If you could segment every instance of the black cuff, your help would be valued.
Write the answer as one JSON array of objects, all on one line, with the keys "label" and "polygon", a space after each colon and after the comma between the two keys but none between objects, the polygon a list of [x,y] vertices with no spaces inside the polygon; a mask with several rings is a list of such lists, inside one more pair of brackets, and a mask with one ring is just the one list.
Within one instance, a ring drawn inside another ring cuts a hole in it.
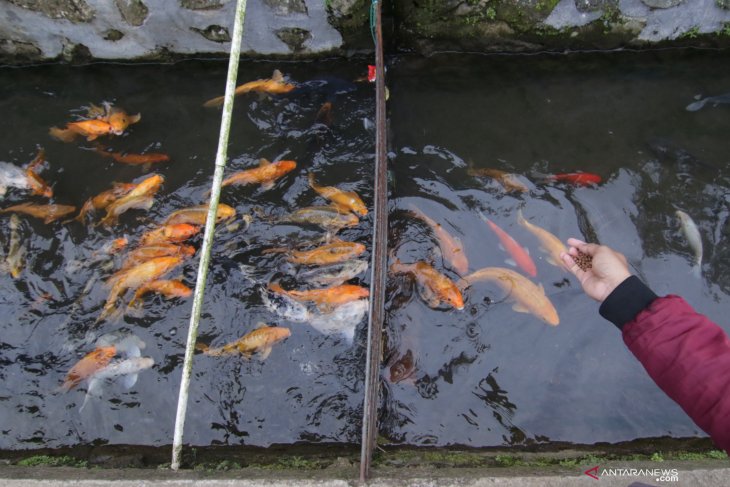
[{"label": "black cuff", "polygon": [[630,276],[617,286],[608,297],[604,300],[599,309],[599,313],[606,319],[612,322],[620,329],[628,322],[634,319],[636,315],[650,305],[658,296],[636,276]]}]

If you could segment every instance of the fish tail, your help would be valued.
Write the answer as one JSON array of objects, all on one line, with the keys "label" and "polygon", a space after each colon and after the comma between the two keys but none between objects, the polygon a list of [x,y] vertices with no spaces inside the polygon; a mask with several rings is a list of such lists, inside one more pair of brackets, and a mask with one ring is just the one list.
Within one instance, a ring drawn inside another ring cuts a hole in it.
[{"label": "fish tail", "polygon": [[697,111],[704,107],[704,106],[710,98],[705,98],[700,100],[699,100],[692,103],[686,106],[686,110],[692,112]]},{"label": "fish tail", "polygon": [[272,291],[279,294],[288,294],[279,284],[278,282],[271,282],[268,284],[268,288]]},{"label": "fish tail", "polygon": [[208,354],[209,354],[210,347],[208,345],[201,343],[196,343],[195,348],[197,350],[203,353]]},{"label": "fish tail", "polygon": [[223,105],[225,97],[224,96],[220,96],[209,100],[204,103],[202,107],[210,108],[219,107]]},{"label": "fish tail", "polygon": [[698,263],[694,265],[691,272],[694,277],[699,279],[700,278],[702,273],[701,265],[702,264]]},{"label": "fish tail", "polygon": [[313,173],[309,172],[308,175],[308,180],[310,187],[311,187],[316,190],[317,189],[317,185],[315,179],[315,177]]},{"label": "fish tail", "polygon": [[54,126],[49,129],[49,135],[58,140],[64,142],[68,143],[73,141],[76,137],[76,133],[69,129],[62,129]]},{"label": "fish tail", "polygon": [[285,247],[281,247],[277,248],[272,248],[262,251],[262,254],[267,254],[280,253],[284,253],[288,252],[289,249]]}]

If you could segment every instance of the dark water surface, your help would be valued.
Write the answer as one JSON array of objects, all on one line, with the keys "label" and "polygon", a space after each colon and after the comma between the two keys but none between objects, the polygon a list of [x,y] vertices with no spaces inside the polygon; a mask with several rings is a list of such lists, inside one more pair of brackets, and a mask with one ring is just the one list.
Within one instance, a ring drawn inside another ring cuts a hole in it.
[{"label": "dark water surface", "polygon": [[[463,241],[471,271],[488,266],[510,267],[494,233],[478,216],[482,212],[529,250],[537,266],[537,278],[560,315],[560,324],[553,328],[530,314],[514,312],[509,298],[494,284],[481,282],[467,290],[465,310],[429,309],[407,277],[391,277],[388,296],[383,433],[392,442],[421,445],[517,445],[555,441],[589,443],[668,435],[674,437],[704,435],[655,385],[623,344],[618,329],[598,316],[596,303],[583,295],[577,282],[561,269],[548,263],[537,239],[516,222],[518,213],[564,240],[572,236],[608,244],[625,254],[634,270],[659,294],[675,293],[684,296],[694,307],[730,330],[727,314],[730,309],[730,177],[730,105],[709,106],[693,113],[684,109],[697,97],[730,93],[730,58],[725,54],[672,53],[489,57],[443,55],[425,59],[398,59],[389,70],[392,177],[390,245],[402,262],[425,260],[455,280],[459,277],[442,262],[433,232],[407,212],[414,205]],[[682,233],[675,210],[685,210],[697,223],[705,247],[701,279],[690,275],[693,253]],[[468,167],[495,168],[520,175],[530,192],[506,194],[495,180],[468,175]],[[538,175],[576,172],[596,172],[604,181],[595,188],[542,182]],[[409,379],[390,383],[390,367],[410,351],[416,369]]]},{"label": "dark water surface", "polygon": [[[39,144],[45,148],[49,165],[40,174],[55,188],[53,202],[81,206],[87,198],[108,189],[113,181],[129,182],[146,174],[145,168],[120,164],[96,154],[85,140],[65,145],[48,137],[49,126],[63,126],[82,106],[107,100],[143,118],[121,137],[100,139],[116,151],[169,153],[171,161],[150,169],[166,177],[150,211],[130,210],[111,228],[59,222],[48,224],[22,215],[21,235],[29,255],[23,272],[15,281],[8,273],[0,276],[0,428],[0,449],[55,447],[92,443],[164,445],[171,443],[191,300],[147,295],[140,314],[94,324],[108,293],[102,282],[118,268],[123,255],[112,261],[96,251],[112,239],[127,235],[133,248],[142,232],[155,226],[174,210],[202,203],[211,182],[220,121],[220,110],[202,108],[204,100],[223,94],[227,64],[187,62],[171,66],[95,65],[81,68],[49,67],[0,69],[0,159],[21,166],[33,159]],[[321,61],[314,63],[247,63],[241,65],[239,82],[270,77],[275,67],[300,85],[296,92],[272,98],[252,94],[236,98],[226,174],[257,165],[259,158],[296,160],[299,166],[266,191],[254,186],[224,187],[221,201],[252,220],[250,227],[242,223],[238,230],[217,229],[200,329],[200,341],[217,347],[245,335],[259,322],[290,327],[292,333],[265,361],[196,355],[185,434],[185,443],[266,445],[301,441],[355,443],[359,441],[363,377],[365,319],[357,329],[354,346],[335,336],[324,336],[304,323],[285,322],[263,306],[259,288],[274,277],[294,288],[298,284],[286,276],[296,270],[281,254],[263,255],[263,250],[322,237],[324,232],[316,228],[272,223],[266,220],[312,204],[327,204],[307,184],[307,172],[314,172],[318,183],[357,191],[369,205],[372,197],[373,136],[363,119],[374,119],[373,86],[351,82],[366,71],[365,64]],[[85,384],[67,393],[55,392],[70,368],[93,348],[100,335],[119,332],[133,333],[147,344],[141,355],[154,358],[154,368],[140,372],[138,382],[128,391],[118,379],[105,385],[102,399],[92,399],[81,413]],[[338,236],[368,245],[364,258],[369,259],[370,216]],[[169,274],[194,287],[197,256]],[[316,114],[326,100],[333,103],[331,128],[315,122]],[[24,201],[46,202],[11,189],[2,207]],[[5,252],[10,238],[9,217],[0,217],[0,237]],[[366,273],[353,282],[370,285]],[[199,249],[201,236],[189,242]],[[246,275],[239,270],[242,264],[250,267]]]},{"label": "dark water surface", "polygon": [[[386,441],[415,445],[516,445],[555,441],[590,443],[657,436],[702,436],[702,432],[656,387],[622,343],[619,332],[597,315],[597,306],[563,270],[548,263],[534,236],[517,224],[517,212],[564,240],[572,235],[607,244],[626,254],[633,268],[658,294],[677,293],[728,330],[727,312],[730,307],[730,172],[727,131],[730,105],[706,106],[695,113],[684,110],[697,97],[730,93],[730,63],[727,54],[675,53],[626,53],[561,56],[444,56],[392,59],[388,70],[391,171],[390,246],[402,262],[426,261],[454,280],[459,277],[442,263],[432,230],[406,211],[415,206],[462,240],[472,271],[488,266],[510,267],[495,235],[479,217],[480,210],[529,250],[538,267],[536,278],[561,316],[555,328],[528,314],[514,312],[509,297],[492,283],[478,283],[465,292],[465,310],[429,309],[407,276],[388,276],[381,432]],[[101,140],[116,151],[169,153],[171,161],[150,169],[166,177],[150,211],[130,210],[113,227],[42,221],[21,215],[21,236],[29,254],[21,277],[0,276],[0,449],[59,447],[90,443],[165,445],[171,441],[191,300],[147,295],[141,312],[95,324],[108,292],[102,282],[117,269],[124,255],[110,258],[98,250],[113,239],[126,235],[134,247],[137,237],[178,209],[202,203],[211,180],[221,112],[200,106],[223,91],[226,66],[222,63],[187,62],[169,66],[96,65],[76,68],[54,66],[0,70],[0,160],[23,166],[33,159],[39,145],[46,149],[48,164],[41,174],[55,188],[53,202],[79,206],[117,181],[137,180],[149,171],[102,158],[83,140],[68,145],[49,138],[48,128],[69,121],[86,105],[107,100],[143,118],[123,136]],[[351,81],[365,73],[365,60],[302,63],[243,63],[238,82],[268,77],[276,67],[301,86],[295,92],[277,97],[242,96],[236,99],[227,173],[256,165],[259,158],[297,160],[298,167],[267,191],[254,186],[224,188],[221,201],[250,217],[251,225],[217,229],[199,339],[216,347],[239,338],[260,322],[290,327],[292,334],[264,360],[196,355],[184,442],[195,445],[360,442],[367,320],[358,324],[353,345],[336,336],[324,336],[308,325],[279,318],[264,305],[259,290],[272,278],[296,288],[295,266],[264,250],[322,237],[321,229],[273,223],[270,218],[325,201],[308,187],[307,172],[314,172],[319,183],[356,191],[372,205],[374,86]],[[80,412],[86,384],[64,394],[56,391],[69,369],[108,333],[133,333],[147,344],[142,353],[156,361],[129,390],[115,379]],[[699,227],[705,248],[701,277],[690,275],[693,253],[680,230],[675,210],[687,211]],[[493,179],[468,175],[468,167],[502,169],[520,176],[530,192],[508,195]],[[604,178],[595,188],[544,182],[538,175],[588,171]],[[372,213],[338,236],[365,244],[369,261]],[[409,350],[416,366],[412,376],[395,384],[390,379],[390,365]],[[197,256],[169,274],[194,286]],[[325,101],[332,101],[334,121],[329,129],[314,120]],[[11,189],[1,206],[41,199]],[[9,217],[0,215],[0,243],[5,254],[10,240]],[[352,282],[369,286],[369,271]]]}]

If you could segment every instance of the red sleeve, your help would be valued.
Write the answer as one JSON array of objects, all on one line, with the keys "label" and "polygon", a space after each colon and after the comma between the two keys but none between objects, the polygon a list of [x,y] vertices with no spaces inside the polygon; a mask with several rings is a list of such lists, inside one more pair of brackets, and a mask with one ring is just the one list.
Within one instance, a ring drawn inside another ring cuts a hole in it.
[{"label": "red sleeve", "polygon": [[656,299],[622,327],[624,342],[640,362],[657,385],[684,410],[697,425],[709,434],[716,445],[730,453],[730,341],[722,329],[703,315],[698,313],[680,297],[671,295]]}]

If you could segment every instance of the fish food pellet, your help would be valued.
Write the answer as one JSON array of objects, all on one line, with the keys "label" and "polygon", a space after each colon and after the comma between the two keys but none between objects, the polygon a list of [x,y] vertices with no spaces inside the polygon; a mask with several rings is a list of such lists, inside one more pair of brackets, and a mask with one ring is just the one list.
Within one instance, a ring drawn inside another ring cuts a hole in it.
[{"label": "fish food pellet", "polygon": [[573,259],[578,266],[581,270],[586,271],[592,267],[592,256],[578,251],[576,256],[573,256]]}]

